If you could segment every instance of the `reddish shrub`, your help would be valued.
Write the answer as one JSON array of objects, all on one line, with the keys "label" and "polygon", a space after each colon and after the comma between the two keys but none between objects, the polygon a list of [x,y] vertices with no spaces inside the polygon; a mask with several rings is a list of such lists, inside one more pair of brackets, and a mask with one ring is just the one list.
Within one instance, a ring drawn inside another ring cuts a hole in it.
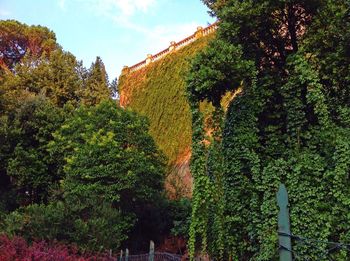
[{"label": "reddish shrub", "polygon": [[111,259],[104,255],[87,255],[81,256],[76,248],[72,246],[68,246],[60,243],[49,244],[43,241],[39,242],[35,242],[31,245],[28,245],[24,239],[20,237],[16,237],[10,238],[5,235],[0,235],[0,261],[107,261]]}]

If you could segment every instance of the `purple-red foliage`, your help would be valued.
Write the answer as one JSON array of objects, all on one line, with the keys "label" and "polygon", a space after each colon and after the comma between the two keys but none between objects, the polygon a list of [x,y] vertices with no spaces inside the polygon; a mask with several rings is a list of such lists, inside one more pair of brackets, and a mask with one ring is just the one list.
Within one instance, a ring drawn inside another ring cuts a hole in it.
[{"label": "purple-red foliage", "polygon": [[107,261],[112,260],[105,255],[79,255],[77,248],[73,246],[68,246],[61,243],[48,244],[44,241],[39,242],[35,242],[31,245],[28,245],[24,239],[20,237],[14,237],[10,239],[7,235],[0,235],[0,261]]}]

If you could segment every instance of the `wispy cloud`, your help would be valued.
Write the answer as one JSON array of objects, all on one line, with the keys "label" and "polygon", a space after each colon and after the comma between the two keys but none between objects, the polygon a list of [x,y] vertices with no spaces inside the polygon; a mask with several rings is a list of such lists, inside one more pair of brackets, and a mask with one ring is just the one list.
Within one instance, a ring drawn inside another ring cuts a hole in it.
[{"label": "wispy cloud", "polygon": [[58,5],[63,11],[65,8],[65,0],[58,0]]},{"label": "wispy cloud", "polygon": [[109,16],[116,13],[120,13],[118,14],[125,17],[129,17],[133,15],[138,12],[146,13],[149,9],[155,5],[156,0],[79,0],[87,5],[98,14],[108,15]]},{"label": "wispy cloud", "polygon": [[151,52],[161,51],[160,49],[168,47],[171,40],[178,41],[194,32],[199,23],[193,22],[179,23],[168,25],[163,25],[147,26],[141,23],[137,17],[148,13],[159,4],[163,0],[57,0],[60,1],[78,1],[91,11],[95,15],[110,19],[116,26],[128,29],[136,33],[142,34],[144,47]]},{"label": "wispy cloud", "polygon": [[82,5],[87,8],[91,11],[96,15],[105,15],[110,16],[116,13],[124,17],[129,17],[133,15],[138,12],[146,13],[155,4],[157,0],[57,0],[57,5],[62,9],[66,9],[66,2],[78,2]]},{"label": "wispy cloud", "polygon": [[154,54],[159,51],[168,47],[171,41],[179,41],[195,32],[198,22],[192,21],[192,22],[169,24],[163,25],[147,26],[143,24],[136,22],[128,17],[119,16],[115,15],[110,17],[117,26],[129,29],[129,30],[142,35],[142,43],[144,47],[149,53]]},{"label": "wispy cloud", "polygon": [[12,13],[7,10],[1,9],[0,10],[0,18],[8,18],[11,14]]},{"label": "wispy cloud", "polygon": [[[166,48],[170,45],[170,41],[178,41],[194,33],[199,24],[195,21],[187,22],[180,22],[155,25],[146,24],[142,22],[146,15],[152,15],[153,11],[160,9],[165,0],[57,0],[59,4],[63,8],[69,8],[69,2],[79,3],[80,7],[87,9],[90,13],[98,18],[102,17],[111,21],[118,28],[128,29],[129,33],[121,41],[125,44],[129,43],[135,45],[136,42],[142,50],[145,50],[144,57],[139,57],[140,60],[144,59],[147,53],[154,54]],[[131,35],[143,40],[138,41],[132,38]],[[127,63],[131,61],[124,61]]]},{"label": "wispy cloud", "polygon": [[103,0],[109,2],[109,6],[113,5],[120,8],[122,11],[124,15],[132,15],[137,11],[147,12],[155,3],[157,1],[153,0]]}]

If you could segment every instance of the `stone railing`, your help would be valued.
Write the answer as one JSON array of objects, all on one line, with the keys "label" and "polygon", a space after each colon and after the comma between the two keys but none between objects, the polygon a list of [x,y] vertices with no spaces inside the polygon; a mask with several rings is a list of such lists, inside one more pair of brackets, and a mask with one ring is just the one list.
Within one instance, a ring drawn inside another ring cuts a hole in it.
[{"label": "stone railing", "polygon": [[171,42],[169,47],[154,55],[148,54],[146,59],[132,66],[128,67],[129,66],[124,66],[122,70],[122,75],[130,73],[138,70],[146,66],[152,62],[156,61],[167,55],[169,53],[173,51],[181,48],[193,42],[199,38],[215,32],[218,26],[218,22],[216,22],[203,29],[200,25],[194,34],[178,42],[173,41]]}]

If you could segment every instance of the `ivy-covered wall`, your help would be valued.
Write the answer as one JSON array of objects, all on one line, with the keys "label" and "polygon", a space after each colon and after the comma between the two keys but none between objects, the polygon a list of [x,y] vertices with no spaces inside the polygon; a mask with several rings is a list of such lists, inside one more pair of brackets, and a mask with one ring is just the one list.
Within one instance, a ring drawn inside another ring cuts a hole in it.
[{"label": "ivy-covered wall", "polygon": [[170,197],[176,198],[191,195],[192,178],[189,172],[189,162],[191,154],[190,148],[192,131],[191,128],[191,115],[187,99],[185,93],[185,77],[188,70],[190,61],[198,51],[203,49],[207,44],[209,40],[213,38],[215,33],[201,38],[190,44],[169,54],[163,58],[150,64],[142,69],[120,76],[118,86],[120,97],[124,106],[132,109],[148,118],[150,122],[150,133],[153,137],[160,148],[168,158],[169,168],[166,185]]}]

